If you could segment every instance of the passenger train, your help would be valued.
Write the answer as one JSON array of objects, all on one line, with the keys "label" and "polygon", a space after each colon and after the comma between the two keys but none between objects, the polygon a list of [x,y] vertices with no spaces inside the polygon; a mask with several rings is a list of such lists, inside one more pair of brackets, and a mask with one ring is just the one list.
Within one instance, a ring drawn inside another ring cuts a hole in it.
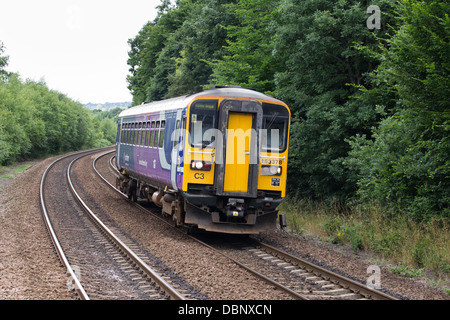
[{"label": "passenger train", "polygon": [[185,96],[143,104],[123,111],[119,116],[116,145],[116,165],[120,173],[116,183],[118,188],[135,202],[138,198],[149,199],[162,208],[162,213],[172,217],[175,225],[217,232],[235,234],[256,234],[275,227],[278,213],[277,207],[285,198],[290,124],[290,111],[287,105],[281,101],[253,90],[232,86],[214,88]]}]

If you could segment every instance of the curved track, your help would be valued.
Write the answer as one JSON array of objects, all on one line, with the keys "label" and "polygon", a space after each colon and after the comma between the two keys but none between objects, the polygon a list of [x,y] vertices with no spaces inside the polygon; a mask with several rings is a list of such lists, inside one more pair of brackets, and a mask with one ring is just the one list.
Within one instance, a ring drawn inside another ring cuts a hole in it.
[{"label": "curved track", "polygon": [[[219,235],[211,236],[189,236],[194,240],[226,257],[265,281],[288,293],[296,299],[308,300],[315,299],[336,299],[355,300],[360,299],[383,300],[394,300],[395,298],[320,267],[302,259],[251,238]],[[96,158],[93,162],[94,169],[100,178],[112,188],[126,198],[128,197],[118,190],[104,177],[96,170],[96,161],[112,153],[108,152]],[[159,214],[151,211],[135,203],[141,209],[154,215],[167,224],[172,225],[171,221],[164,218]],[[112,162],[114,156],[109,159],[109,164],[114,174],[117,175],[117,171]]]},{"label": "curved track", "polygon": [[185,300],[184,296],[179,292],[161,276],[146,264],[141,256],[135,253],[127,242],[104,224],[90,208],[77,190],[77,180],[71,171],[73,164],[80,159],[103,150],[95,149],[67,155],[56,160],[47,168],[41,180],[40,191],[40,199],[43,217],[53,243],[63,265],[66,268],[72,282],[68,287],[75,290],[80,299],[168,299]]}]

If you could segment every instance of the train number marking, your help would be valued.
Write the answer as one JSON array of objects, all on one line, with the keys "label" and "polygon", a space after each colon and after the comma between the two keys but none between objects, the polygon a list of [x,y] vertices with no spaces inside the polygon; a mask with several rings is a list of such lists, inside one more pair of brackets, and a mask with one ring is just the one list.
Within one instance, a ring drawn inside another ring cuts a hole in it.
[{"label": "train number marking", "polygon": [[203,180],[204,178],[204,173],[195,173],[194,176],[195,179],[198,179]]},{"label": "train number marking", "polygon": [[266,159],[262,158],[261,160],[261,164],[270,165],[282,165],[282,160],[280,160]]}]

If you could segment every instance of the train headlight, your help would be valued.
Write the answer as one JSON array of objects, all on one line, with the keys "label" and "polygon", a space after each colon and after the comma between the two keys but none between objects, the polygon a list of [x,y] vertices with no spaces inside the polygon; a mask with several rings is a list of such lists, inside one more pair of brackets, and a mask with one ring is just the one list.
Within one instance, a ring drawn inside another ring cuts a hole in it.
[{"label": "train headlight", "polygon": [[193,160],[191,163],[191,169],[195,170],[210,171],[211,169],[211,163],[203,161],[197,161]]},{"label": "train headlight", "polygon": [[282,167],[280,166],[263,165],[262,167],[261,165],[261,175],[281,175],[282,171]]}]

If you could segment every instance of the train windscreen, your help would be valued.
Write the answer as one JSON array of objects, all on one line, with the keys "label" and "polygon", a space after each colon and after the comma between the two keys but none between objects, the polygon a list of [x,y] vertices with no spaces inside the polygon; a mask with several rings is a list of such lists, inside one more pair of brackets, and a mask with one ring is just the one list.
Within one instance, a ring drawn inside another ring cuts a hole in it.
[{"label": "train windscreen", "polygon": [[218,104],[218,100],[198,100],[191,106],[190,111],[190,142],[193,147],[204,148],[208,146],[214,142],[215,137],[207,134],[205,135],[206,131],[217,127],[218,111],[217,113]]},{"label": "train windscreen", "polygon": [[263,151],[274,152],[278,153],[286,151],[287,141],[287,135],[289,124],[289,113],[287,109],[283,106],[265,103],[263,103],[263,126],[261,132],[262,132],[261,136],[262,148]]}]

